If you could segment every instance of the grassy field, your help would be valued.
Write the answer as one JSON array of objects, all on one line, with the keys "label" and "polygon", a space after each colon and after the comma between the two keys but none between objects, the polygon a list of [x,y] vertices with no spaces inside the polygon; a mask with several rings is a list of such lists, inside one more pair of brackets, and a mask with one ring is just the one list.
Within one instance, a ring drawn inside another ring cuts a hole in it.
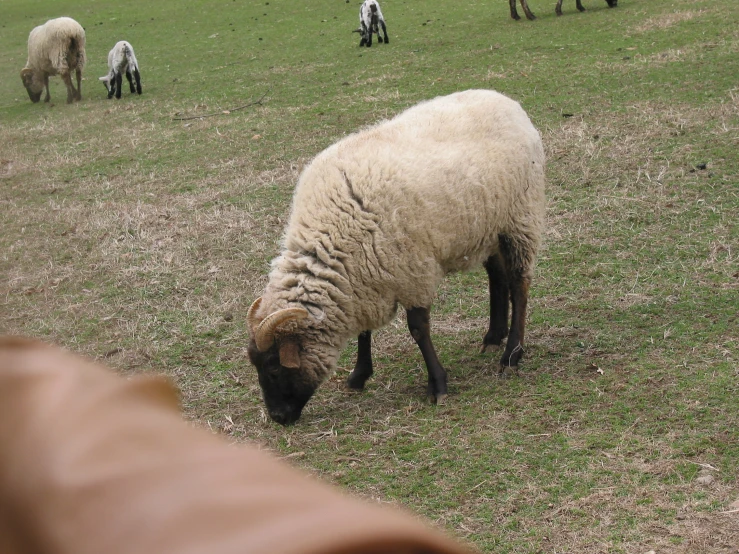
[{"label": "grassy field", "polygon": [[[383,0],[391,43],[358,49],[357,0],[130,2],[3,0],[0,36],[0,332],[36,336],[101,360],[124,373],[159,372],[172,376],[182,390],[186,416],[237,441],[252,442],[361,497],[405,506],[487,553],[736,553],[739,542],[739,178],[739,11],[734,0],[624,0],[613,10],[601,0],[586,0],[582,15],[566,0],[564,17],[554,17],[554,0],[529,0],[538,20],[513,22],[506,1]],[[263,288],[287,215],[292,191],[303,164],[340,137],[431,97],[469,88],[493,88],[519,100],[543,135],[548,157],[548,231],[531,292],[526,355],[516,377],[497,379],[497,355],[477,354],[486,327],[487,291],[485,271],[449,276],[432,311],[434,341],[450,376],[450,401],[439,408],[425,402],[425,366],[401,318],[375,335],[376,374],[361,395],[343,389],[356,346],[348,348],[334,377],[320,389],[295,427],[282,428],[266,418],[256,377],[246,357],[246,309]],[[88,60],[80,103],[66,106],[63,82],[52,78],[52,104],[31,104],[20,81],[30,28],[61,14],[72,16],[86,27]],[[143,94],[110,101],[97,77],[105,74],[107,51],[121,38],[133,43],[141,66]]]}]

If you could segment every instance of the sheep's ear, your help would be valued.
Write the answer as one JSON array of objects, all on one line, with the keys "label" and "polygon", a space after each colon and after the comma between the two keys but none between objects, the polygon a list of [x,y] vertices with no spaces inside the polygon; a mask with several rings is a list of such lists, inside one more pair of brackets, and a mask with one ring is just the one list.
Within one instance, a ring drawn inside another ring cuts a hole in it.
[{"label": "sheep's ear", "polygon": [[279,350],[280,364],[284,367],[294,369],[300,369],[299,345],[295,340],[287,339],[281,343]]}]

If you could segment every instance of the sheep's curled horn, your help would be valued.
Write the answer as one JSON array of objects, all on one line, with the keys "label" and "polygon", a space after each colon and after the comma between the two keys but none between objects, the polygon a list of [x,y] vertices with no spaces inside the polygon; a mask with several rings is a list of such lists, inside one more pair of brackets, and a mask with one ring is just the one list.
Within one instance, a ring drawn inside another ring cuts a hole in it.
[{"label": "sheep's curled horn", "polygon": [[286,308],[273,313],[260,322],[258,322],[255,314],[263,298],[259,297],[253,303],[249,309],[247,315],[247,322],[251,333],[255,340],[257,348],[260,352],[265,352],[274,344],[275,338],[275,333],[278,327],[290,321],[299,321],[309,316],[308,311],[304,308]]}]

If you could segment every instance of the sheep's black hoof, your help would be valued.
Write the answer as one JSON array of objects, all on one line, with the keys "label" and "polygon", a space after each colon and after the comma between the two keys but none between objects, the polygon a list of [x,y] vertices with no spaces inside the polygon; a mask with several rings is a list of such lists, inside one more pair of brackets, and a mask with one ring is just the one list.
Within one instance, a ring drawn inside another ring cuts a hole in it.
[{"label": "sheep's black hoof", "polygon": [[383,43],[383,39],[382,38],[378,36],[378,43]]},{"label": "sheep's black hoof", "polygon": [[350,390],[360,392],[364,390],[365,384],[365,380],[360,379],[350,374],[346,382],[347,386]]},{"label": "sheep's black hoof", "polygon": [[386,43],[384,44],[389,44],[389,38],[385,37],[384,42]]},{"label": "sheep's black hoof", "polygon": [[578,9],[581,13],[582,12],[586,11],[584,7],[578,7]]},{"label": "sheep's black hoof", "polygon": [[427,395],[427,399],[430,404],[441,405],[445,405],[448,394],[444,393],[434,394],[429,392]]}]

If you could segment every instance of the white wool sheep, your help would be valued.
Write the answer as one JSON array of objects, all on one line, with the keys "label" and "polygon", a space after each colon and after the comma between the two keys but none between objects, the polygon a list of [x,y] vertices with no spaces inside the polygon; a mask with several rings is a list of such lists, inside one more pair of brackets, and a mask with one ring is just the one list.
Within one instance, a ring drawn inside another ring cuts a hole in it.
[{"label": "white wool sheep", "polygon": [[383,39],[380,35],[378,24],[382,27],[385,44],[389,43],[385,21],[381,10],[377,0],[365,0],[360,7],[359,15],[360,27],[356,32],[361,33],[361,38],[359,46],[364,46],[371,47],[373,33],[377,34],[378,42],[382,43]]},{"label": "white wool sheep", "polygon": [[[67,88],[67,103],[81,100],[81,86],[82,70],[86,62],[85,47],[85,32],[81,25],[69,17],[62,17],[48,21],[43,25],[35,27],[28,36],[28,60],[21,72],[21,78],[31,100],[35,103],[39,101],[44,88],[46,88],[45,103],[50,100],[48,77],[60,74]],[[77,89],[74,88],[71,77],[72,70],[76,73]]]},{"label": "white wool sheep", "polygon": [[[406,308],[410,332],[420,348],[429,373],[428,394],[441,403],[447,395],[446,373],[433,350],[429,332],[429,310],[437,288],[446,273],[486,266],[491,296],[489,329],[483,340],[483,351],[498,344],[509,334],[501,365],[516,367],[522,354],[528,290],[544,225],[545,207],[544,153],[540,135],[518,103],[494,91],[470,90],[424,102],[383,123],[347,137],[320,153],[303,171],[295,191],[282,254],[274,260],[265,292],[251,306],[247,318],[250,331],[249,356],[256,369],[271,419],[283,424],[295,422],[316,388],[334,372],[339,355],[350,337],[359,336],[359,357],[347,384],[361,390],[372,372],[371,331],[390,323],[399,304]],[[510,335],[508,331],[509,297],[512,305]]]},{"label": "white wool sheep", "polygon": [[[108,75],[99,78],[105,86],[108,93],[108,99],[112,98],[114,94],[118,100],[121,98],[122,83],[122,75],[125,74],[129,84],[131,93],[137,92],[140,96],[142,92],[139,67],[133,48],[129,42],[125,41],[118,41],[108,55],[108,66],[109,70]],[[137,84],[134,86],[133,78]]]}]

